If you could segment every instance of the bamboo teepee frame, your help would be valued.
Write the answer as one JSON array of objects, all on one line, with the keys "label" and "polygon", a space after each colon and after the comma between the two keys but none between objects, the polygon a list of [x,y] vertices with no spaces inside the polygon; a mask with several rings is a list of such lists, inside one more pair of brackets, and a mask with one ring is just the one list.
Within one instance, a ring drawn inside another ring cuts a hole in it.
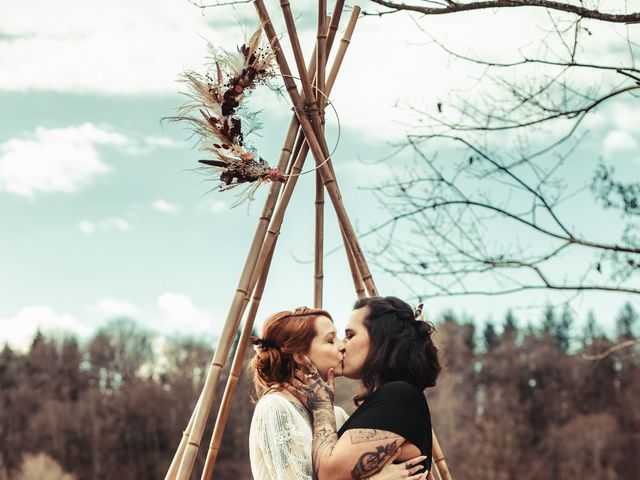
[{"label": "bamboo teepee frame", "polygon": [[[164,480],[189,480],[217,389],[220,376],[245,310],[249,308],[236,349],[209,447],[201,480],[211,480],[234,392],[241,373],[244,356],[264,289],[284,216],[307,155],[310,150],[316,163],[314,269],[314,307],[322,307],[324,222],[325,189],[336,212],[357,297],[377,295],[377,290],[367,263],[345,209],[335,176],[324,133],[324,109],[351,39],[360,10],[356,5],[353,10],[330,72],[326,76],[326,61],[335,39],[345,0],[336,0],[333,14],[328,20],[326,16],[326,0],[318,0],[318,24],[316,48],[307,67],[305,63],[289,2],[285,0],[280,1],[302,88],[302,95],[298,90],[263,0],[253,0],[260,22],[273,50],[288,93],[294,106],[294,111],[279,159],[278,169],[289,173],[283,187],[280,182],[272,182],[252,243],[200,396]],[[433,433],[433,456],[435,469],[442,480],[451,479],[438,442]]]}]

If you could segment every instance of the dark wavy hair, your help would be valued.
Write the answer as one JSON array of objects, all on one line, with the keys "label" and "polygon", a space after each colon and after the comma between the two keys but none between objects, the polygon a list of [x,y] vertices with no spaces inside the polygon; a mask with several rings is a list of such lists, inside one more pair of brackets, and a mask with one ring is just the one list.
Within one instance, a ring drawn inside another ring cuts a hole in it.
[{"label": "dark wavy hair", "polygon": [[413,309],[405,302],[395,297],[371,297],[358,299],[354,305],[354,310],[366,307],[368,311],[363,323],[367,329],[370,339],[369,351],[361,372],[361,379],[364,388],[363,392],[354,397],[354,402],[358,405],[368,398],[380,385],[391,381],[404,380],[422,389],[435,386],[437,377],[441,369],[437,349],[432,340],[432,335],[435,331],[433,324],[425,321],[416,320]]}]

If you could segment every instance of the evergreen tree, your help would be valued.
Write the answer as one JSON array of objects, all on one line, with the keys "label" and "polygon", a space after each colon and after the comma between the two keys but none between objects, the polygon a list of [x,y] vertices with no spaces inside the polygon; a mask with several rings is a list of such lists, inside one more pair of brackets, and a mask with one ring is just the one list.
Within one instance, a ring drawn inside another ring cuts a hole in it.
[{"label": "evergreen tree", "polygon": [[553,337],[557,345],[565,352],[569,350],[570,344],[570,334],[574,319],[573,320],[573,315],[568,305],[564,306],[560,319],[553,333]]},{"label": "evergreen tree", "polygon": [[486,351],[490,351],[497,346],[499,342],[499,338],[494,325],[492,321],[488,320],[485,325],[483,333],[484,340],[484,344]]},{"label": "evergreen tree", "polygon": [[552,337],[558,323],[554,308],[551,304],[547,304],[544,311],[543,315],[542,328],[543,334]]},{"label": "evergreen tree", "polygon": [[619,341],[631,340],[636,338],[635,331],[636,331],[639,315],[630,302],[626,302],[621,309],[616,318],[616,333]]},{"label": "evergreen tree", "polygon": [[509,309],[506,314],[504,323],[503,328],[502,339],[514,342],[516,341],[518,334],[517,320],[511,309]]},{"label": "evergreen tree", "polygon": [[589,311],[587,315],[587,319],[582,332],[581,339],[582,345],[585,349],[589,346],[593,344],[594,340],[600,333],[597,324],[597,320],[593,311]]}]

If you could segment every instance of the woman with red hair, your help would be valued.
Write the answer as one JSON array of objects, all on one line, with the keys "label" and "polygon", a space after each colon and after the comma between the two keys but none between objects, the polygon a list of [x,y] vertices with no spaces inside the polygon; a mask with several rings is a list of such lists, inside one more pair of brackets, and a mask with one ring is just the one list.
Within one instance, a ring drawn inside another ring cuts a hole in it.
[{"label": "woman with red hair", "polygon": [[[256,389],[259,395],[251,423],[249,443],[252,474],[255,480],[308,480],[315,479],[312,458],[312,416],[308,409],[293,395],[286,390],[307,357],[313,362],[318,375],[333,387],[333,375],[342,375],[342,363],[341,345],[330,314],[323,310],[302,307],[292,311],[279,312],[268,318],[264,324],[261,337],[252,339],[257,353],[251,362]],[[379,473],[365,478],[391,480],[424,477],[418,473],[423,467],[419,464],[427,457],[421,456],[399,465],[392,464],[393,457]],[[337,429],[345,423],[349,416],[342,408],[336,406],[332,409]]]}]

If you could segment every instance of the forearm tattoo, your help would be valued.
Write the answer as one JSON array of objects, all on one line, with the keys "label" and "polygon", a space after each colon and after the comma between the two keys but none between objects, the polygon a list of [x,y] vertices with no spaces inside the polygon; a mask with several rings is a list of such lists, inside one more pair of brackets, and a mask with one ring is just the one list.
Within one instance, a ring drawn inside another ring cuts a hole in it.
[{"label": "forearm tattoo", "polygon": [[351,472],[351,476],[353,480],[365,478],[378,471],[392,455],[396,452],[399,447],[397,439],[392,442],[377,446],[375,451],[366,452],[362,455],[360,457],[354,468]]},{"label": "forearm tattoo", "polygon": [[392,438],[398,437],[398,435],[394,433],[382,430],[370,429],[353,429],[349,430],[350,438],[352,444],[364,443],[365,442],[379,440],[386,440]]},{"label": "forearm tattoo", "polygon": [[313,412],[313,428],[312,451],[312,458],[314,473],[314,478],[319,478],[320,465],[323,460],[330,457],[338,440],[334,410],[331,403],[327,404],[325,403],[323,407]]}]

